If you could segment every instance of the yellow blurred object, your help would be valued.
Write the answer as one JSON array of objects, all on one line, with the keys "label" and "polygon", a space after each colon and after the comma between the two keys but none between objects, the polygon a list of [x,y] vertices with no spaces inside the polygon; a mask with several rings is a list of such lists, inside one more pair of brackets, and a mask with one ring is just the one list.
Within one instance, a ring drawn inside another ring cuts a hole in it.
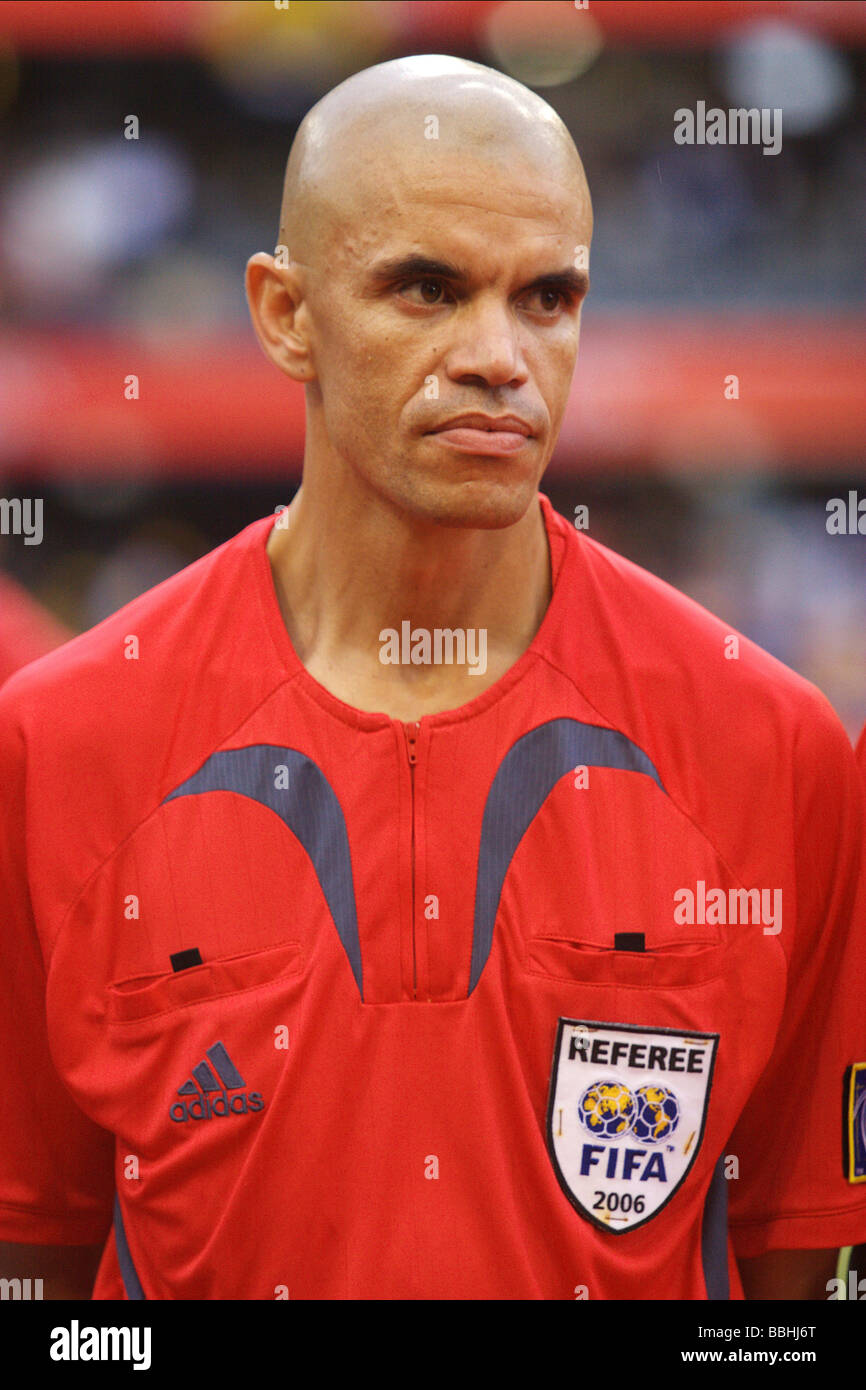
[{"label": "yellow blurred object", "polygon": [[533,88],[545,88],[564,84],[581,76],[596,60],[605,44],[602,31],[588,9],[581,9],[553,0],[511,0],[492,10],[486,22],[485,31],[486,42],[497,66],[517,80]]},{"label": "yellow blurred object", "polygon": [[332,84],[368,65],[386,57],[396,29],[388,7],[340,0],[325,5],[311,0],[294,0],[285,8],[279,8],[270,0],[252,0],[252,4],[232,0],[210,8],[210,23],[204,27],[199,41],[202,55],[221,79],[234,88],[254,88],[257,83],[271,83],[283,75],[301,77]]}]

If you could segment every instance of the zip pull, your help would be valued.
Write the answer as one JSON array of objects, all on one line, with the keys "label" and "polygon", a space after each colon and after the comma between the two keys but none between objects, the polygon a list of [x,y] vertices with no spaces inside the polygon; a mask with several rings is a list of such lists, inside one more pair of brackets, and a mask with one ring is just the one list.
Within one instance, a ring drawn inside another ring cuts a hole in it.
[{"label": "zip pull", "polygon": [[420,724],[419,720],[412,723],[403,725],[406,739],[409,760],[410,766],[414,766],[417,762],[417,752],[416,748]]}]

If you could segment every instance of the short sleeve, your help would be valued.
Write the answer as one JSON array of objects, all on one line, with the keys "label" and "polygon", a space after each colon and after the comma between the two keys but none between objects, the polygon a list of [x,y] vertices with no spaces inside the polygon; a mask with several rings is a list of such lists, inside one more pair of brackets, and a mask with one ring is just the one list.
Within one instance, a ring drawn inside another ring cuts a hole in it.
[{"label": "short sleeve", "polygon": [[110,1230],[113,1192],[113,1137],[81,1113],[57,1075],[49,1050],[45,1016],[46,974],[41,945],[32,914],[27,858],[27,749],[14,695],[21,677],[13,676],[0,695],[0,1004],[0,1240],[28,1244],[98,1244]]},{"label": "short sleeve", "polygon": [[866,847],[864,843],[864,793],[850,741],[823,696],[801,728],[793,771],[796,913],[793,942],[785,944],[788,966],[786,1001],[773,1054],[732,1135],[727,1152],[737,1157],[739,1176],[729,1182],[730,1222],[736,1255],[749,1258],[774,1249],[827,1249],[866,1242],[866,1182],[851,1181],[845,1158],[846,1077],[852,1064],[866,1061]]}]

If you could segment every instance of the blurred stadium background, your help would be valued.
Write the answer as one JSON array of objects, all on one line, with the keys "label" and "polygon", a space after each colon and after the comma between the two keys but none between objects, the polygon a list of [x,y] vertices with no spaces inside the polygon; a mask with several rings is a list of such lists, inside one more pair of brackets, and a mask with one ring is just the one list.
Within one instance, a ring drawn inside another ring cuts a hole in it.
[{"label": "blurred stadium background", "polygon": [[[409,53],[445,52],[496,66],[541,92],[565,119],[583,155],[595,206],[591,296],[584,310],[580,358],[564,430],[543,486],[564,516],[588,505],[590,534],[680,587],[824,689],[853,737],[866,719],[866,535],[828,535],[826,503],[866,491],[864,268],[866,6],[861,3],[627,0],[432,3],[177,2],[13,3],[0,4],[0,497],[44,499],[44,541],[30,547],[14,534],[0,536],[0,568],[72,632],[81,630],[292,497],[303,461],[303,390],[275,372],[254,342],[243,293],[244,264],[252,251],[274,249],[284,164],[297,123],[324,91],[363,66]],[[776,156],[753,145],[676,145],[674,112],[703,100],[710,107],[781,107],[784,145]],[[124,378],[139,375],[141,399],[124,400]],[[739,400],[725,400],[724,379],[739,377]],[[138,140],[124,138],[130,115],[139,120]]]}]

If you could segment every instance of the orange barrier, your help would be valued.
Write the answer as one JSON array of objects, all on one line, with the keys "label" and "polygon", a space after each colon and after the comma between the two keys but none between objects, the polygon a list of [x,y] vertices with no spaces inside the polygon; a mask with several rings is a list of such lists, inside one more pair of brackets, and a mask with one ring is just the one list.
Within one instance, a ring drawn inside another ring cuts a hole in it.
[{"label": "orange barrier", "polygon": [[[788,315],[783,317],[681,314],[585,314],[580,354],[553,471],[608,467],[713,469],[865,467],[866,435],[863,383],[866,378],[866,329],[860,316]],[[0,337],[0,467],[91,476],[136,472],[199,475],[245,472],[262,477],[297,469],[303,456],[304,392],[269,364],[251,336],[187,337],[167,329],[163,347],[139,345],[131,335],[112,337],[81,332],[7,333]],[[130,376],[138,377],[138,399],[125,399]]]},{"label": "orange barrier", "polygon": [[[53,53],[70,51],[116,53],[196,49],[213,29],[223,29],[228,8],[218,0],[5,0],[0,6],[0,34],[23,51]],[[609,41],[669,45],[707,43],[727,29],[757,17],[790,18],[800,27],[857,44],[866,41],[866,7],[851,0],[823,0],[817,5],[796,0],[591,0],[589,10]],[[377,18],[375,6],[370,9],[370,24],[374,29],[383,21],[409,38],[469,40],[485,22],[500,0],[422,0],[403,0],[388,7]],[[310,4],[297,6],[304,25],[320,22]],[[321,22],[330,21],[329,11],[337,12],[331,0],[322,6]],[[350,0],[346,20],[354,26],[348,12],[359,8]]]}]

